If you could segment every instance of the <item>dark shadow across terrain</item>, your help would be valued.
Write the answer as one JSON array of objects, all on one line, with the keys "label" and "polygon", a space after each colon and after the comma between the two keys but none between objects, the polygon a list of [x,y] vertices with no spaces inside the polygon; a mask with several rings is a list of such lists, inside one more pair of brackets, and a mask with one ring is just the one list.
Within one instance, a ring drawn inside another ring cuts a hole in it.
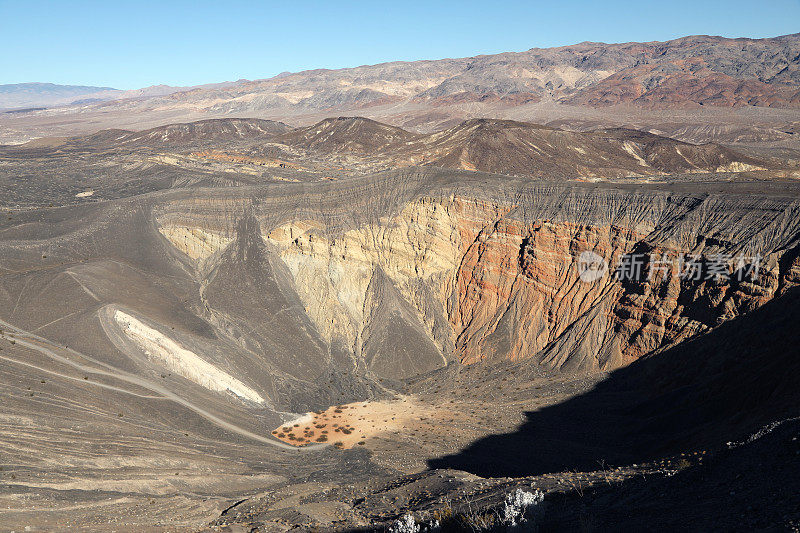
[{"label": "dark shadow across terrain", "polygon": [[485,477],[526,476],[574,470],[583,471],[598,470],[602,464],[619,465],[640,462],[686,451],[715,448],[728,441],[741,439],[769,422],[797,416],[800,412],[800,326],[800,289],[794,288],[753,312],[732,320],[703,335],[616,371],[589,392],[557,405],[526,413],[528,420],[513,433],[491,436],[477,441],[458,453],[428,461],[429,467],[460,469]]}]

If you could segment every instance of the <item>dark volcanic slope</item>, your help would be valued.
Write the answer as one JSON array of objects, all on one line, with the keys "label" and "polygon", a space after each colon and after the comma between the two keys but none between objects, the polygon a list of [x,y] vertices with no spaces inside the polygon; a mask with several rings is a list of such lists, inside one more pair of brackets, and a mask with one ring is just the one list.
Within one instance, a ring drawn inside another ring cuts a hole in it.
[{"label": "dark volcanic slope", "polygon": [[545,177],[613,176],[742,170],[763,164],[754,159],[716,145],[693,145],[638,131],[621,129],[583,133],[565,131],[533,124],[482,119],[467,121],[451,129],[431,135],[424,140],[424,148],[417,150],[428,163],[437,166],[487,171],[496,173]]},{"label": "dark volcanic slope", "polygon": [[752,151],[748,154],[712,143],[695,145],[631,129],[613,129],[579,132],[508,120],[473,119],[433,134],[417,134],[361,117],[341,117],[322,121],[313,126],[291,129],[282,123],[257,119],[218,119],[169,125],[138,132],[112,129],[81,137],[40,139],[21,145],[0,147],[0,183],[7,183],[8,192],[2,205],[45,205],[81,201],[79,195],[92,190],[92,199],[118,197],[167,188],[195,186],[228,186],[282,180],[312,180],[330,176],[340,177],[400,167],[431,166],[548,179],[620,178],[661,175],[685,175],[703,173],[769,170],[758,177],[791,177],[796,171],[797,163],[785,158],[763,156],[763,151]]},{"label": "dark volcanic slope", "polygon": [[235,141],[264,139],[288,131],[290,127],[277,121],[246,118],[231,118],[229,119],[214,119],[204,120],[188,123],[172,124],[138,132],[133,132],[123,138],[116,138],[116,144],[120,146],[186,146],[205,142],[224,143]]},{"label": "dark volcanic slope", "polygon": [[694,145],[635,130],[620,129],[577,132],[509,120],[472,119],[445,130],[427,135],[414,134],[395,127],[358,117],[327,119],[313,126],[298,129],[274,138],[270,142],[307,150],[310,154],[359,157],[379,164],[424,165],[544,178],[607,177],[665,174],[754,170],[766,168],[768,163],[715,144]]},{"label": "dark volcanic slope", "polygon": [[397,127],[392,126],[361,117],[339,117],[324,120],[314,125],[297,129],[276,137],[273,141],[291,146],[315,150],[326,153],[376,154],[390,146],[413,141],[420,136]]},{"label": "dark volcanic slope", "polygon": [[276,121],[253,118],[225,118],[203,120],[187,123],[168,124],[140,131],[133,131],[121,129],[105,129],[89,135],[66,138],[35,140],[25,144],[5,148],[13,152],[22,151],[27,149],[56,148],[61,150],[73,148],[84,150],[123,148],[128,149],[150,148],[157,149],[176,149],[183,150],[204,145],[225,146],[229,144],[263,141],[292,129],[287,125]]},{"label": "dark volcanic slope", "polygon": [[[116,198],[176,187],[207,186],[231,186],[271,180],[283,170],[265,165],[263,160],[225,160],[223,150],[263,144],[290,127],[275,121],[256,119],[228,118],[166,125],[143,131],[132,131],[117,129],[102,130],[90,135],[66,138],[54,137],[34,140],[20,145],[0,146],[0,186],[6,187],[2,204],[12,206],[61,204],[69,202]],[[222,160],[211,159],[218,153],[222,154]]]}]

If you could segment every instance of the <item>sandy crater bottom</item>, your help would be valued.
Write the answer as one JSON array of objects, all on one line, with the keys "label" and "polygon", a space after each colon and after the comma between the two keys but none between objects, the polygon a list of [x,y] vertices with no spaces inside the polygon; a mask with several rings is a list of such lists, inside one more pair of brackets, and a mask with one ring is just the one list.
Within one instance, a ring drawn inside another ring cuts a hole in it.
[{"label": "sandy crater bottom", "polygon": [[309,413],[285,423],[271,432],[274,437],[284,442],[298,447],[311,444],[326,443],[331,444],[338,448],[345,449],[366,444],[367,440],[380,434],[401,431],[433,416],[436,407],[424,404],[411,397],[401,395],[398,399],[374,402],[361,402],[332,406],[326,410]]}]

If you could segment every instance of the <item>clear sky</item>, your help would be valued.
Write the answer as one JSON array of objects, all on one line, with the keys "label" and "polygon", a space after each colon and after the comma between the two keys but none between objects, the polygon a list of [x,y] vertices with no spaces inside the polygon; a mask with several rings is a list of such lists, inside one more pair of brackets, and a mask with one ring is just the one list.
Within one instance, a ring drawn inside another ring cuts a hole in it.
[{"label": "clear sky", "polygon": [[0,0],[0,84],[36,81],[133,89],[155,84],[184,85],[269,77],[282,72],[318,68],[336,68],[398,60],[437,59],[572,44],[583,41],[617,42],[662,40],[694,34],[760,38],[800,32],[800,0],[720,1],[693,0],[631,1],[610,0],[540,1],[516,2],[498,0],[426,2],[404,1],[382,2],[270,2],[162,0],[158,1]]}]

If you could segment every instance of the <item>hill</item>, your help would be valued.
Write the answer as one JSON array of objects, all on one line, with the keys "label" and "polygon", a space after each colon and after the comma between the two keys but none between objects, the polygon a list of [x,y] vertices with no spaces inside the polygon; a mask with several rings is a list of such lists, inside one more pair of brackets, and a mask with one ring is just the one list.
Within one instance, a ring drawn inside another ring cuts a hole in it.
[{"label": "hill", "polygon": [[269,120],[242,118],[230,118],[228,119],[212,119],[186,123],[172,124],[132,133],[121,139],[116,140],[119,146],[182,146],[202,142],[227,142],[239,140],[250,140],[273,136],[285,132],[290,129],[286,124]]},{"label": "hill", "polygon": [[328,119],[312,126],[297,129],[274,138],[271,142],[285,145],[294,149],[301,148],[313,154],[330,154],[361,158],[379,165],[390,163],[401,166],[422,165],[542,178],[614,177],[664,174],[755,170],[765,168],[767,163],[715,144],[695,145],[656,135],[628,129],[613,129],[584,132],[567,131],[542,125],[506,120],[472,119],[442,131],[426,135],[415,134],[396,127],[357,117]]},{"label": "hill", "polygon": [[338,117],[323,120],[314,125],[293,130],[275,138],[274,142],[285,144],[289,146],[315,150],[325,153],[341,153],[368,154],[377,152],[399,143],[408,143],[420,137],[399,127],[392,126],[361,117]]}]

